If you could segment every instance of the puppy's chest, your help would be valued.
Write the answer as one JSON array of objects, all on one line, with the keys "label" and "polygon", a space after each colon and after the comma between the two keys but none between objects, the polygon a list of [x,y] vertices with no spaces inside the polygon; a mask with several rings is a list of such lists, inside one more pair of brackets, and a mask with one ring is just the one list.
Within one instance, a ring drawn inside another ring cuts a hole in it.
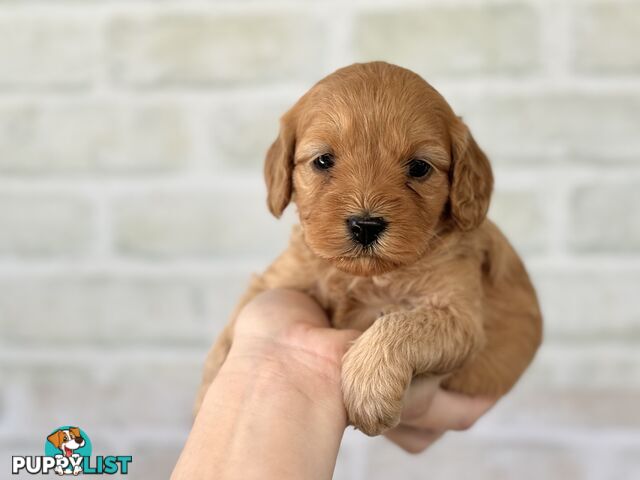
[{"label": "puppy's chest", "polygon": [[378,318],[386,312],[401,309],[409,309],[415,306],[420,295],[411,289],[394,282],[392,277],[384,276],[369,278],[355,277],[338,273],[323,278],[316,286],[315,296],[330,314],[333,327],[341,329],[353,329],[364,331]]}]

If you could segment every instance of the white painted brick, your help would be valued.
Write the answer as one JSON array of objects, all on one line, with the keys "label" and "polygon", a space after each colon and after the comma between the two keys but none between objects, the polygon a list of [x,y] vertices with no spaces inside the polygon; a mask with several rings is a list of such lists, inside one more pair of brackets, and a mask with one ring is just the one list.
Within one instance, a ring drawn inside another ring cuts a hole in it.
[{"label": "white painted brick", "polygon": [[[49,432],[38,435],[35,432],[31,436],[34,438],[16,438],[16,435],[10,435],[5,438],[0,439],[0,465],[9,477],[10,473],[11,457],[19,455],[44,455],[43,440]],[[11,475],[11,478],[17,480],[26,480],[33,479],[34,475],[24,472],[20,474]]]},{"label": "white painted brick", "polygon": [[489,218],[493,220],[504,233],[515,248],[520,252],[526,253],[543,251],[547,247],[550,229],[545,214],[543,197],[536,191],[518,190],[498,190],[494,193],[490,207]]},{"label": "white painted brick", "polygon": [[226,100],[218,103],[212,107],[210,114],[210,121],[207,135],[211,143],[213,162],[216,168],[237,169],[250,170],[257,173],[262,171],[262,166],[267,149],[276,138],[278,133],[280,116],[296,101],[294,97],[284,99],[256,99],[249,101]]},{"label": "white painted brick", "polygon": [[333,480],[365,480],[363,468],[368,461],[366,448],[369,438],[362,435],[362,433],[352,429],[346,429],[343,436],[333,476]]},{"label": "white painted brick", "polygon": [[445,480],[473,478],[478,479],[516,479],[528,480],[573,478],[578,479],[585,478],[588,471],[587,454],[570,447],[559,447],[542,442],[526,441],[517,442],[470,438],[467,433],[457,434],[453,432],[446,435],[425,454],[413,456],[404,452],[384,439],[378,438],[370,441],[365,478],[373,480],[395,478],[409,480],[415,480],[427,478],[435,480]]},{"label": "white painted brick", "polygon": [[134,105],[100,102],[71,102],[37,106],[33,104],[7,105],[0,107],[0,171],[8,173],[34,174],[93,172],[141,172],[174,170],[185,165],[191,154],[190,134],[185,112],[177,106],[153,103]]},{"label": "white painted brick", "polygon": [[[192,407],[202,375],[203,356],[202,361],[176,362],[154,365],[149,365],[145,363],[123,366],[115,371],[114,384],[110,389],[112,393],[110,396],[112,401],[108,419],[109,425],[116,427],[126,427],[134,419],[138,425],[152,427],[160,425],[164,428],[187,426],[192,422]],[[162,398],[163,402],[140,402],[141,398]],[[167,388],[179,390],[167,396]]]},{"label": "white painted brick", "polygon": [[112,75],[117,82],[141,86],[156,86],[179,85],[191,86],[212,85],[233,85],[239,83],[284,81],[316,79],[323,71],[323,44],[326,30],[310,16],[290,13],[279,14],[211,15],[161,15],[147,19],[120,17],[113,21],[109,30]]},{"label": "white painted brick", "polygon": [[538,293],[545,321],[545,337],[554,340],[575,340],[586,341],[611,340],[626,341],[640,338],[640,298],[637,294],[640,288],[640,271],[593,268],[583,268],[576,271],[568,271],[558,268],[543,270],[534,269],[531,274]]},{"label": "white painted brick", "polygon": [[[64,363],[55,358],[45,363],[35,364],[20,361],[6,362],[0,366],[4,386],[15,400],[9,406],[13,408],[8,423],[10,430],[22,429],[34,432],[45,432],[54,425],[76,423],[95,433],[111,430],[132,432],[154,428],[160,430],[180,429],[191,424],[191,408],[201,376],[202,361],[156,360],[150,355],[143,361],[124,363],[94,365],[90,354],[82,355],[66,347],[61,342],[50,345],[59,357],[59,349],[65,349],[69,352]],[[78,391],[83,401],[69,401],[69,392]],[[119,357],[118,350],[112,350],[111,362]]]},{"label": "white painted brick", "polygon": [[[635,263],[640,247],[637,174],[640,98],[632,77],[640,70],[640,9],[633,1],[578,2],[560,8],[552,2],[373,2],[335,10],[336,2],[315,2],[311,11],[271,1],[209,6],[206,2],[154,1],[92,3],[0,0],[0,183],[34,187],[0,193],[0,461],[16,453],[41,454],[44,436],[52,425],[79,422],[103,454],[118,449],[134,455],[132,478],[167,478],[191,423],[190,412],[205,353],[247,284],[250,275],[285,248],[293,211],[280,223],[268,216],[260,174],[265,151],[277,132],[277,117],[311,84],[341,62],[384,59],[415,69],[444,93],[496,165],[497,188],[490,214],[519,251],[542,261],[532,272],[545,317],[545,343],[519,385],[469,432],[451,433],[424,455],[411,458],[383,439],[370,440],[356,431],[346,434],[335,477],[353,480],[384,478],[640,479],[640,358],[636,344],[640,336],[639,271],[610,258],[621,254]],[[39,192],[39,185],[76,185],[83,190],[106,179],[110,200],[106,217],[115,221],[99,231],[97,213],[85,197]],[[502,174],[524,179],[534,164],[544,168],[558,164],[575,191],[555,191],[564,184],[501,182]],[[108,251],[112,241],[115,261],[105,273],[67,273],[67,260],[53,255],[83,256],[80,268],[105,261],[92,253]],[[547,218],[551,194],[568,195],[567,223],[559,233],[559,218]],[[207,191],[191,169],[197,156],[198,168],[239,175],[226,185],[216,177]],[[241,262],[243,267],[191,271],[192,261]],[[155,178],[146,183],[146,173],[162,173],[161,188],[153,189]],[[561,261],[550,266],[550,246]],[[602,178],[590,174],[612,166]]]},{"label": "white painted brick", "polygon": [[178,438],[166,439],[160,438],[153,441],[151,439],[134,444],[130,450],[134,460],[131,464],[131,471],[130,475],[134,478],[147,479],[169,479],[184,445],[185,438],[180,437]]},{"label": "white painted brick", "polygon": [[94,79],[100,58],[97,27],[88,20],[70,17],[53,19],[42,16],[27,17],[21,16],[16,18],[6,17],[0,19],[0,86],[20,88],[62,87],[66,88],[86,86]]},{"label": "white painted brick", "polygon": [[[97,414],[99,397],[93,394],[95,380],[88,369],[79,366],[82,359],[78,358],[64,366],[35,365],[31,366],[22,365],[20,361],[13,362],[5,360],[0,365],[0,370],[8,397],[9,416],[5,421],[5,428],[12,430],[20,425],[24,425],[23,433],[32,432],[40,438],[54,427],[72,422],[88,425],[91,414]],[[63,390],[78,388],[81,384],[86,402],[74,402],[70,403],[59,401],[54,402],[50,399],[63,398]],[[48,406],[46,398],[50,400]]]},{"label": "white painted brick", "polygon": [[523,388],[517,388],[500,401],[476,426],[483,431],[491,431],[499,428],[516,430],[547,429],[563,429],[567,431],[574,429],[603,429],[640,430],[640,412],[636,407],[640,401],[640,388],[631,386],[631,388],[566,388],[558,387],[534,388],[523,385]]},{"label": "white painted brick", "polygon": [[636,2],[611,2],[589,3],[577,6],[575,14],[575,49],[574,66],[579,72],[598,73],[635,73],[640,72],[640,51],[637,47],[640,42],[640,5]]},{"label": "white painted brick", "polygon": [[501,4],[482,7],[465,6],[383,10],[362,13],[355,20],[354,42],[357,58],[361,60],[384,60],[410,68],[423,75],[428,79],[438,75],[456,75],[498,73],[520,73],[529,72],[536,68],[539,59],[537,21],[535,12],[526,5]]},{"label": "white painted brick", "polygon": [[173,258],[182,256],[189,257],[210,257],[251,256],[276,257],[286,246],[290,231],[290,221],[277,221],[267,212],[264,188],[255,189],[246,188],[206,193],[171,192],[124,198],[118,201],[115,208],[116,220],[115,244],[118,250],[125,255]]},{"label": "white painted brick", "polygon": [[600,182],[580,187],[572,194],[571,204],[572,208],[571,212],[570,245],[578,251],[623,252],[640,252],[640,181],[627,181],[620,183],[606,183]]},{"label": "white painted brick", "polygon": [[93,236],[93,212],[90,204],[84,198],[68,195],[16,194],[2,193],[0,199],[0,256],[34,256],[63,255],[76,256],[87,252]]},{"label": "white painted brick", "polygon": [[632,480],[640,477],[640,447],[629,447],[620,450],[610,463],[610,468],[608,473],[612,479],[621,480]]},{"label": "white painted brick", "polygon": [[640,95],[609,93],[579,93],[567,91],[557,91],[550,93],[529,93],[521,95],[495,95],[453,96],[447,97],[458,114],[463,116],[480,145],[492,157],[519,159],[525,157],[540,162],[547,162],[550,155],[568,156],[580,160],[587,159],[591,161],[597,159],[600,163],[618,160],[635,160],[640,152],[640,136],[636,134],[640,108]]},{"label": "white painted brick", "polygon": [[581,343],[555,342],[545,339],[534,361],[526,373],[521,385],[527,388],[552,389],[558,388],[591,389],[613,389],[634,390],[640,383],[640,357],[633,342],[585,342]]},{"label": "white painted brick", "polygon": [[216,278],[212,278],[206,281],[203,304],[204,309],[208,326],[204,339],[206,344],[211,344],[214,338],[222,327],[227,324],[231,314],[242,296],[248,287],[251,277],[255,273],[260,273],[263,269],[261,265],[252,265],[250,269],[243,269],[233,273],[228,272],[220,273]]},{"label": "white painted brick", "polygon": [[45,347],[53,342],[62,342],[68,345],[118,345],[145,344],[210,346],[217,332],[226,324],[228,317],[249,280],[249,272],[235,274],[226,272],[204,278],[186,278],[175,275],[170,278],[128,278],[100,275],[74,277],[66,275],[58,275],[41,278],[22,277],[0,280],[0,323],[3,333],[0,343],[8,345],[27,344]]}]

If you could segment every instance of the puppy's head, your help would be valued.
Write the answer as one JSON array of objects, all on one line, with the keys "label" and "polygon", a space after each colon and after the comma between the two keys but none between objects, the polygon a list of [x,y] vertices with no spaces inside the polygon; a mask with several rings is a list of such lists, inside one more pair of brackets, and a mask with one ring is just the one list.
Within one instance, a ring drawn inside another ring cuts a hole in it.
[{"label": "puppy's head", "polygon": [[406,69],[380,62],[366,64],[357,64],[338,70],[315,85],[281,118],[280,134],[267,153],[265,171],[270,211],[278,217],[292,199],[297,203],[306,243],[317,255],[331,261],[340,269],[358,275],[376,275],[413,262],[426,253],[434,236],[453,229],[472,230],[484,220],[488,208],[493,182],[489,162],[464,125],[441,96],[422,78]]}]

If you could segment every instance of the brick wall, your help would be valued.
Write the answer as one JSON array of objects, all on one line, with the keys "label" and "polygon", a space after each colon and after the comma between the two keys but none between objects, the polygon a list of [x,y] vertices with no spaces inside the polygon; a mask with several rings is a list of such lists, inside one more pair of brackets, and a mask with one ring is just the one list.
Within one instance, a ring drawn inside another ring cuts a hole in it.
[{"label": "brick wall", "polygon": [[13,454],[41,454],[45,434],[60,424],[77,423],[88,431],[98,452],[133,453],[132,478],[167,478],[188,429],[191,404],[206,349],[223,324],[251,271],[260,270],[283,248],[293,214],[278,223],[267,215],[260,172],[264,152],[277,131],[277,117],[318,78],[352,61],[382,59],[413,68],[435,85],[466,120],[494,163],[498,186],[491,214],[523,254],[538,287],[547,323],[546,342],[533,366],[516,390],[470,432],[449,435],[425,455],[410,457],[384,441],[347,433],[335,477],[352,480],[394,478],[640,479],[640,4],[636,1],[469,0],[271,1],[38,1],[0,0],[0,466]]}]

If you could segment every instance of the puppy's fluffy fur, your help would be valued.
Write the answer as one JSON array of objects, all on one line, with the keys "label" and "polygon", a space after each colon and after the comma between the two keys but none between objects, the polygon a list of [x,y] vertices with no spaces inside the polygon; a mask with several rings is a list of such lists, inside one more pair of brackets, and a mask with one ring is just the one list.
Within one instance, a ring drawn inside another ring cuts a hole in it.
[{"label": "puppy's fluffy fur", "polygon": [[[235,312],[262,290],[280,287],[302,290],[315,298],[329,313],[335,328],[353,328],[365,331],[345,355],[343,366],[343,396],[351,424],[372,436],[398,424],[403,396],[414,375],[443,375],[443,387],[468,394],[501,395],[509,390],[530,363],[541,340],[541,316],[536,296],[521,260],[495,225],[486,218],[493,182],[490,164],[465,125],[436,90],[415,73],[393,65],[377,62],[346,67],[321,80],[282,117],[279,135],[267,153],[265,168],[269,210],[278,217],[292,200],[297,204],[301,226],[295,227],[288,248],[262,275],[255,277]],[[386,219],[388,226],[376,242],[366,248],[354,241],[345,223],[348,216],[365,214]],[[209,353],[197,406],[230,349],[234,318]],[[408,161],[417,158],[427,161],[433,168],[423,179],[408,176]],[[335,160],[331,169],[319,170],[313,160],[326,153]]]}]

